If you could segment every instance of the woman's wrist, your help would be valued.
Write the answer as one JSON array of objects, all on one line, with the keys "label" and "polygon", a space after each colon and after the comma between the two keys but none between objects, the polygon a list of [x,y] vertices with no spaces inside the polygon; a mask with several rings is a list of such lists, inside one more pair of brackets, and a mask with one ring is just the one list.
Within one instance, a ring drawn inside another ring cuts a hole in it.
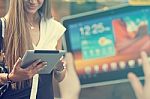
[{"label": "woman's wrist", "polygon": [[1,73],[0,76],[0,83],[3,84],[7,83],[7,77],[8,73]]},{"label": "woman's wrist", "polygon": [[8,83],[14,83],[13,78],[12,80],[13,76],[11,73],[8,73],[6,77]]}]

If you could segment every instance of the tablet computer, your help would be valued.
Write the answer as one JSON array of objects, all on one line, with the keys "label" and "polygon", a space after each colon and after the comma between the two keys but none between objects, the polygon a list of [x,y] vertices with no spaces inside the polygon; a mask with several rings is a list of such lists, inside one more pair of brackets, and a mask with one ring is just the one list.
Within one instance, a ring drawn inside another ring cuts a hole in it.
[{"label": "tablet computer", "polygon": [[68,29],[65,33],[64,47],[67,51],[72,52],[75,60],[75,67],[81,83],[81,87],[89,87],[102,85],[118,83],[128,81],[127,76],[128,72],[132,72],[136,73],[139,78],[143,79],[142,62],[140,56],[140,51],[146,51],[150,56],[150,20],[149,16],[150,10],[150,6],[130,6],[126,5],[124,6],[118,7],[103,11],[98,10],[86,13],[84,13],[63,18],[63,25]]},{"label": "tablet computer", "polygon": [[47,62],[47,66],[43,68],[43,69],[38,72],[40,74],[47,74],[51,73],[51,72],[54,68],[56,64],[60,61],[60,59],[65,53],[65,51],[63,50],[27,50],[24,55],[22,59],[22,62],[21,67],[24,68],[25,68],[35,61],[39,59],[41,59],[41,61],[43,61]]}]

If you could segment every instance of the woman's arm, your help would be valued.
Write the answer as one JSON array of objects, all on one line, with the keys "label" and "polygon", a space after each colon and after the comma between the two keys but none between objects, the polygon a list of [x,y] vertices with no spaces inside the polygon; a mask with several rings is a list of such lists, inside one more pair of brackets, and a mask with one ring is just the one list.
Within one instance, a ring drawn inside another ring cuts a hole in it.
[{"label": "woman's arm", "polygon": [[56,49],[59,50],[63,49],[62,48],[62,38],[61,36],[57,43]]},{"label": "woman's arm", "polygon": [[[56,97],[60,97],[59,85],[59,81],[60,83],[65,77],[66,73],[66,69],[64,69],[63,65],[64,64],[60,61],[56,69],[54,69],[53,74],[53,84],[54,96]],[[62,48],[62,37],[58,40],[56,48],[57,50],[61,50]]]},{"label": "woman's arm", "polygon": [[[65,62],[64,63],[63,58],[57,65],[57,66],[54,70],[54,79],[58,81],[59,82],[61,82],[64,78],[66,73],[66,69],[64,64]],[[57,50],[61,50],[62,48],[62,37],[58,40],[56,48]]]},{"label": "woman's arm", "polygon": [[39,71],[46,65],[47,65],[47,62],[41,62],[41,60],[38,60],[32,63],[31,65],[24,69],[20,67],[21,65],[22,60],[23,59],[19,58],[13,67],[12,71],[11,72],[7,74],[8,73],[0,73],[0,81],[2,84],[7,82],[8,81],[16,82],[25,80],[30,79]]}]

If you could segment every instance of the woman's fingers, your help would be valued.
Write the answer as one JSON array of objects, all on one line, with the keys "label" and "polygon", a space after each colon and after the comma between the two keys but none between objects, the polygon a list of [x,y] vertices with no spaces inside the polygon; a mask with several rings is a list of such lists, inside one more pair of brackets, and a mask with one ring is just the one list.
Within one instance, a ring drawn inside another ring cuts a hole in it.
[{"label": "woman's fingers", "polygon": [[20,67],[22,61],[23,60],[19,57],[15,64],[13,68],[15,69]]},{"label": "woman's fingers", "polygon": [[37,65],[33,70],[33,71],[37,73],[39,71],[45,67],[47,66],[47,62],[42,62],[38,64]]},{"label": "woman's fingers", "polygon": [[134,91],[136,95],[137,99],[142,99],[140,98],[141,96],[143,91],[143,87],[141,83],[140,82],[140,81],[136,75],[132,73],[129,73],[128,76],[129,81],[130,81]]},{"label": "woman's fingers", "polygon": [[32,71],[32,74],[34,74],[41,70],[44,66],[47,66],[47,62],[41,62],[41,59],[40,59],[38,60],[37,60],[34,62],[27,68],[24,70],[31,71]]},{"label": "woman's fingers", "polygon": [[33,70],[41,61],[41,59],[39,59],[37,60],[31,64],[31,65],[26,68],[26,70]]}]

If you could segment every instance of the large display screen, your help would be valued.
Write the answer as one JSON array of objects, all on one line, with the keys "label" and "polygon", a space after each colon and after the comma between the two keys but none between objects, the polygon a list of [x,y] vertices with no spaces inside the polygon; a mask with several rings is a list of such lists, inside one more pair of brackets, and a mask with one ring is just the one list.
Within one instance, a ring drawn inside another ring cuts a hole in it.
[{"label": "large display screen", "polygon": [[65,34],[65,38],[68,51],[72,51],[75,61],[75,67],[80,79],[82,85],[89,86],[97,84],[111,82],[117,80],[123,80],[127,79],[127,73],[131,71],[136,73],[139,76],[143,77],[142,66],[142,61],[140,57],[140,51],[146,51],[149,55],[150,51],[150,7],[140,7],[124,6],[126,7],[121,7],[102,12],[98,11],[93,12],[80,16],[72,17],[67,19],[62,22],[67,29]]}]

